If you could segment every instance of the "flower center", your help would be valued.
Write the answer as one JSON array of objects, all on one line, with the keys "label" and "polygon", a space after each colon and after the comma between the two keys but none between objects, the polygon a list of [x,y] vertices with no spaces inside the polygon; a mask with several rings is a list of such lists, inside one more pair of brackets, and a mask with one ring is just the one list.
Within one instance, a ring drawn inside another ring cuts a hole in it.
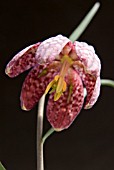
[{"label": "flower center", "polygon": [[55,91],[54,97],[54,101],[56,101],[60,98],[63,93],[64,92],[65,92],[67,87],[66,83],[64,79],[65,79],[65,76],[67,72],[69,67],[71,66],[73,62],[71,58],[67,55],[64,55],[62,59],[61,60],[62,66],[60,72],[60,74],[55,76],[53,80],[49,83],[46,89],[45,93],[46,95],[49,91],[51,87],[53,89],[49,92],[51,93]]}]

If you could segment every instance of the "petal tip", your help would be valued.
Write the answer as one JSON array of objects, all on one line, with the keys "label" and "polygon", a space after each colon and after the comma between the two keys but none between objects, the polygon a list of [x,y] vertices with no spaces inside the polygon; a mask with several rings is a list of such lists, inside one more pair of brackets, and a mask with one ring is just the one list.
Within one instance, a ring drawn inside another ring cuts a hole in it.
[{"label": "petal tip", "polygon": [[63,130],[62,128],[55,128],[53,127],[56,132],[59,132]]},{"label": "petal tip", "polygon": [[90,109],[92,106],[88,103],[89,104],[85,105],[84,109]]},{"label": "petal tip", "polygon": [[5,72],[6,75],[10,76],[10,68],[8,67],[6,67]]},{"label": "petal tip", "polygon": [[27,111],[28,111],[28,110],[23,103],[21,106],[22,110]]}]

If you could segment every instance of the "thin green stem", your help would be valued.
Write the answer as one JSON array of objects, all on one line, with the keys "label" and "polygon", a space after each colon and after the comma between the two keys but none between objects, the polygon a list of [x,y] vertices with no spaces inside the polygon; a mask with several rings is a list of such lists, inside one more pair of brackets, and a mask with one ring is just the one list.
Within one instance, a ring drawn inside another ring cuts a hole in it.
[{"label": "thin green stem", "polygon": [[43,145],[42,141],[43,127],[43,115],[44,109],[45,95],[43,95],[39,102],[38,108],[37,123],[37,170],[44,170],[44,166],[43,153]]},{"label": "thin green stem", "polygon": [[113,80],[105,79],[101,79],[101,85],[105,86],[109,86],[114,88],[114,81]]},{"label": "thin green stem", "polygon": [[0,161],[0,170],[6,170],[2,164]]},{"label": "thin green stem", "polygon": [[43,137],[42,140],[43,145],[45,141],[55,130],[52,128],[50,128]]},{"label": "thin green stem", "polygon": [[70,36],[69,39],[73,42],[78,39],[85,30],[86,29],[88,25],[91,21],[95,15],[98,10],[100,6],[100,3],[98,2],[97,1],[93,7],[84,18],[79,25]]}]

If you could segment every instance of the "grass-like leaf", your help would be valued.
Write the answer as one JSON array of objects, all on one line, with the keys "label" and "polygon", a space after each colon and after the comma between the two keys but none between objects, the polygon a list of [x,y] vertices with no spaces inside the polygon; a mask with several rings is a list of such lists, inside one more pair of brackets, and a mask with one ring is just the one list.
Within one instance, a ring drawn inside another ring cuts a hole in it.
[{"label": "grass-like leaf", "polygon": [[0,161],[0,170],[6,170],[2,164]]}]

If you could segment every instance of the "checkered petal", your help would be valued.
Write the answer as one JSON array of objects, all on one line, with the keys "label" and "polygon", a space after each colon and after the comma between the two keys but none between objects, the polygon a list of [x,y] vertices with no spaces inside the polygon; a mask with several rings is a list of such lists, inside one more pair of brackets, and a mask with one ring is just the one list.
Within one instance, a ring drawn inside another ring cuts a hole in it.
[{"label": "checkered petal", "polygon": [[35,57],[35,53],[40,43],[36,43],[36,44],[31,45],[28,47],[27,47],[15,55],[11,61],[10,61],[6,67],[6,71],[5,69],[6,74],[10,77],[15,77],[21,73],[29,69],[35,65],[36,65],[37,62]]},{"label": "checkered petal", "polygon": [[55,37],[52,37],[42,42],[39,46],[39,47],[36,52],[36,58],[38,62],[38,63],[42,64],[45,63],[49,63],[56,59],[57,57],[57,60],[59,56],[58,56],[64,47],[68,42],[69,42],[71,41],[67,38],[61,35],[59,35]]},{"label": "checkered petal", "polygon": [[87,109],[89,109],[94,105],[98,98],[100,93],[100,84],[101,86],[100,81],[100,77],[95,78],[95,77],[90,74],[86,74],[88,73],[84,74],[83,73],[82,80],[83,82],[87,91],[87,95],[85,104],[84,108]]},{"label": "checkered petal", "polygon": [[[56,68],[56,66],[52,64],[52,65],[45,67],[47,66],[38,65],[33,68],[29,73],[26,78],[23,84],[20,98],[21,102],[21,106],[23,110],[31,110],[34,106],[39,100],[44,93],[46,89],[46,88],[49,83],[54,77],[57,71]],[[44,74],[43,72],[44,70]]]},{"label": "checkered petal", "polygon": [[[68,87],[67,89],[60,98],[60,99],[55,102],[53,99],[53,94],[50,95],[47,107],[47,118],[50,123],[52,126],[56,131],[60,131],[65,129],[68,128],[77,116],[79,113],[83,105],[84,97],[84,91],[82,82],[79,76],[76,71],[72,70],[74,69],[69,69],[68,73],[66,77],[66,81],[68,85]],[[69,100],[68,101],[69,95],[69,88],[71,84],[72,86],[72,92]]]},{"label": "checkered petal", "polygon": [[75,44],[75,47],[78,58],[79,64],[74,64],[73,66],[78,72],[86,88],[87,92],[87,94],[85,106],[84,108],[87,109],[91,108],[95,103],[97,100],[100,93],[100,74],[101,66],[100,61],[98,57],[95,53],[95,51],[93,47],[88,45],[87,43],[81,42],[76,41],[74,44]]},{"label": "checkered petal", "polygon": [[100,61],[98,57],[95,53],[95,51],[93,47],[94,46],[91,46],[84,42],[79,42],[77,41],[74,43],[76,51],[78,58],[81,62],[85,68],[85,70],[91,74],[96,77],[100,76],[101,65]]},{"label": "checkered petal", "polygon": [[84,108],[85,109],[89,109],[94,105],[98,98],[100,93],[100,88],[101,84],[100,81],[100,77],[96,77],[98,78],[96,79],[90,75],[88,75],[90,74],[86,75],[84,79],[84,83],[86,87],[87,93],[86,102]]},{"label": "checkered petal", "polygon": [[86,72],[83,67],[79,67],[78,65],[73,65],[73,67],[78,73],[83,82],[84,85],[87,91],[86,101],[85,104],[84,108],[87,109],[91,108],[95,103],[97,100],[99,96],[100,92],[100,88],[101,84],[100,81],[100,77],[98,77],[100,76],[96,77]]}]

